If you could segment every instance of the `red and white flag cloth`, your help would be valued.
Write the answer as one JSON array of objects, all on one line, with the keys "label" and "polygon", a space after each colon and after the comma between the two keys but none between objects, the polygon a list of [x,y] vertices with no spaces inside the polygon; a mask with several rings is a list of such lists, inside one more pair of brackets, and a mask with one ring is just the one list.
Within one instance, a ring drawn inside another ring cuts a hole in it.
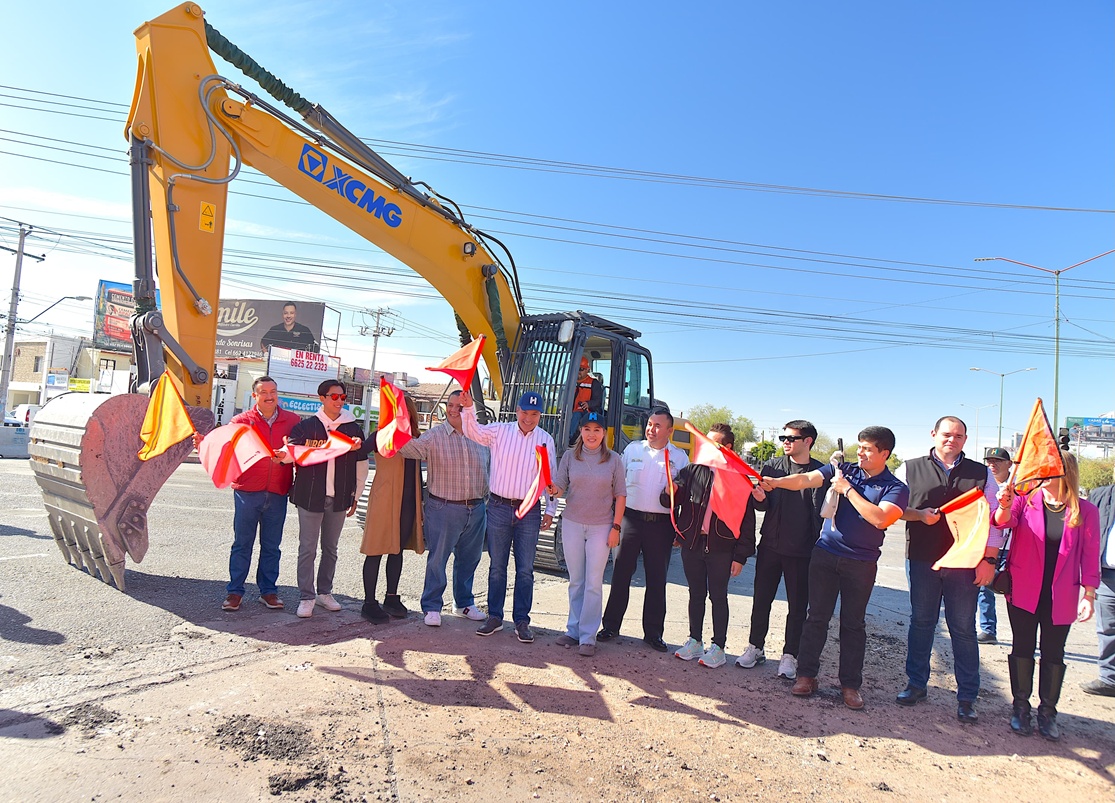
[{"label": "red and white flag cloth", "polygon": [[548,450],[545,445],[537,445],[536,450],[536,462],[537,466],[535,478],[520,506],[515,513],[517,519],[522,519],[538,502],[552,482]]},{"label": "red and white flag cloth", "polygon": [[484,335],[479,335],[473,341],[445,359],[437,366],[425,369],[445,373],[455,379],[463,390],[469,391],[486,339]]},{"label": "red and white flag cloth", "polygon": [[288,444],[286,448],[296,465],[307,466],[323,463],[343,455],[351,450],[356,441],[343,433],[334,430],[328,432],[325,443],[309,445],[298,445]]},{"label": "red and white flag cloth", "polygon": [[404,400],[404,392],[386,380],[386,376],[381,378],[379,409],[379,422],[376,437],[377,452],[381,455],[388,458],[392,457],[408,442],[412,439],[414,434],[411,429],[410,415]]},{"label": "red and white flag cloth", "polygon": [[666,487],[670,502],[670,515],[671,523],[675,532],[680,536],[682,536],[676,522],[675,509],[676,505],[674,484],[671,472],[669,449],[667,447],[664,451],[665,465],[664,464]]},{"label": "red and white flag cloth", "polygon": [[695,447],[690,462],[697,465],[704,465],[716,469],[710,500],[712,510],[738,537],[754,485],[750,478],[758,482],[762,477],[737,454],[713,441],[686,422],[684,426],[694,438]]},{"label": "red and white flag cloth", "polygon": [[260,460],[273,457],[274,452],[259,433],[250,424],[236,423],[217,427],[205,436],[198,448],[200,461],[218,489],[230,487],[251,466]]},{"label": "red and white flag cloth", "polygon": [[975,568],[984,557],[990,530],[990,508],[983,490],[979,488],[973,488],[939,508],[940,514],[944,517],[955,542],[949,549],[932,567],[934,571],[944,568]]}]

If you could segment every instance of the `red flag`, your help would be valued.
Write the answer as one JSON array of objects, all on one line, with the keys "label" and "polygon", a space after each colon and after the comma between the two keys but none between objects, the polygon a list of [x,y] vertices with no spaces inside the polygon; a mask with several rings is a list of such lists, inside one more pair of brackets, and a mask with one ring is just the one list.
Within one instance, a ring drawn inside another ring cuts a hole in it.
[{"label": "red flag", "polygon": [[536,456],[537,470],[536,477],[516,513],[516,518],[521,519],[535,506],[545,491],[552,483],[548,450],[545,445],[538,445],[536,449]]},{"label": "red flag", "polygon": [[949,549],[932,567],[935,571],[941,568],[975,568],[984,557],[990,529],[990,509],[983,490],[979,488],[973,488],[939,508],[939,512],[944,516],[954,539],[954,543]]},{"label": "red flag", "polygon": [[146,461],[164,453],[170,448],[196,432],[178,388],[169,373],[164,373],[156,381],[142,425],[140,435],[143,445],[138,453],[139,460]]},{"label": "red flag", "polygon": [[257,430],[247,424],[228,424],[212,430],[202,441],[198,449],[200,461],[217,488],[226,488],[233,484],[249,467],[262,459],[274,456],[274,452],[264,440]]},{"label": "red flag", "polygon": [[716,469],[710,500],[713,512],[738,536],[754,486],[749,478],[761,479],[759,474],[734,452],[709,439],[686,422],[684,426],[694,436],[696,444],[691,460],[692,464],[703,465]]},{"label": "red flag", "polygon": [[387,381],[385,377],[381,377],[378,431],[376,435],[377,450],[384,457],[393,457],[413,436],[409,412],[405,403],[403,391]]},{"label": "red flag", "polygon": [[469,391],[485,342],[485,335],[479,335],[476,339],[445,359],[438,366],[426,368],[427,370],[443,372],[449,375],[458,382],[462,389]]},{"label": "red flag", "polygon": [[1016,489],[1026,483],[1038,480],[1061,477],[1065,474],[1063,458],[1044,410],[1042,401],[1039,397],[1036,401],[1020,445],[1014,457],[1011,481]]},{"label": "red flag", "polygon": [[287,450],[296,465],[305,466],[323,463],[345,454],[351,450],[356,441],[343,433],[333,430],[328,432],[326,442],[301,445],[287,444]]}]

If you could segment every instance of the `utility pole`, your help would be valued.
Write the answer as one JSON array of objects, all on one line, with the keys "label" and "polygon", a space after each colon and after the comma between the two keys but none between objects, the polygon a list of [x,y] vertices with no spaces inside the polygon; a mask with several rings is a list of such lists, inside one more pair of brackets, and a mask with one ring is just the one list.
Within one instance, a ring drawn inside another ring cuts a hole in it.
[{"label": "utility pole", "polygon": [[[0,415],[6,415],[7,411],[8,394],[13,371],[14,355],[14,339],[16,326],[21,276],[22,263],[26,238],[32,229],[20,224],[18,247],[15,252],[16,258],[12,290],[7,321],[3,354],[2,353],[3,364],[0,370]],[[28,255],[41,262],[45,257]]]},{"label": "utility pole", "polygon": [[370,329],[363,325],[360,329],[360,333],[363,337],[369,334],[373,337],[373,353],[371,363],[369,380],[365,387],[364,398],[365,415],[364,420],[364,428],[367,433],[370,429],[370,414],[372,393],[374,388],[375,370],[378,348],[378,341],[381,336],[389,337],[394,333],[395,328],[381,325],[383,319],[394,314],[390,309],[381,307],[374,310],[365,310],[365,314],[375,315],[375,325]]}]

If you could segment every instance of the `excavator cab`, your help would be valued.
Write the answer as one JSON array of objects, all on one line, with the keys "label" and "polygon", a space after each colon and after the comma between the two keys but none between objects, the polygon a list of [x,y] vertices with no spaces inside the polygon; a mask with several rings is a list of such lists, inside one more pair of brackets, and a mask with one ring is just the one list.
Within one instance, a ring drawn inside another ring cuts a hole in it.
[{"label": "excavator cab", "polygon": [[[578,370],[583,357],[589,361],[589,373],[596,376],[604,386],[603,412],[607,428],[606,444],[620,454],[630,442],[644,438],[645,427],[652,410],[659,406],[654,397],[650,352],[637,343],[638,331],[598,316],[580,311],[524,316],[505,377],[499,417],[501,421],[514,421],[519,398],[528,391],[541,394],[543,407],[540,424],[554,439],[557,450],[556,460],[576,440],[577,432],[573,411],[578,381]],[[540,568],[564,572],[565,562],[561,547],[560,524],[551,530],[540,533],[535,563]]]}]

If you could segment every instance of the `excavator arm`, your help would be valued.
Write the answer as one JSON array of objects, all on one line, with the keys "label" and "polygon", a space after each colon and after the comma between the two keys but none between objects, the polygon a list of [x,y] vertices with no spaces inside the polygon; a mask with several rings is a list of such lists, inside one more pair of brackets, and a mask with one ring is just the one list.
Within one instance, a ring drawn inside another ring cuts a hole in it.
[{"label": "excavator arm", "polygon": [[[136,33],[139,59],[135,92],[126,132],[131,141],[150,145],[149,193],[164,326],[160,333],[170,335],[181,347],[179,355],[168,342],[169,370],[183,382],[184,397],[189,404],[208,405],[212,382],[191,369],[191,363],[207,371],[212,367],[216,338],[215,300],[219,292],[228,185],[243,164],[249,164],[416,271],[444,297],[472,335],[486,334],[484,357],[498,394],[502,390],[501,351],[507,356],[507,333],[517,331],[523,309],[515,278],[489,251],[488,240],[432,195],[422,191],[320,108],[296,95],[206,24],[199,5],[186,3],[140,27]],[[210,43],[237,62],[278,97],[302,112],[300,123],[238,85],[218,75],[209,51]],[[143,272],[137,262],[137,283]]]}]

